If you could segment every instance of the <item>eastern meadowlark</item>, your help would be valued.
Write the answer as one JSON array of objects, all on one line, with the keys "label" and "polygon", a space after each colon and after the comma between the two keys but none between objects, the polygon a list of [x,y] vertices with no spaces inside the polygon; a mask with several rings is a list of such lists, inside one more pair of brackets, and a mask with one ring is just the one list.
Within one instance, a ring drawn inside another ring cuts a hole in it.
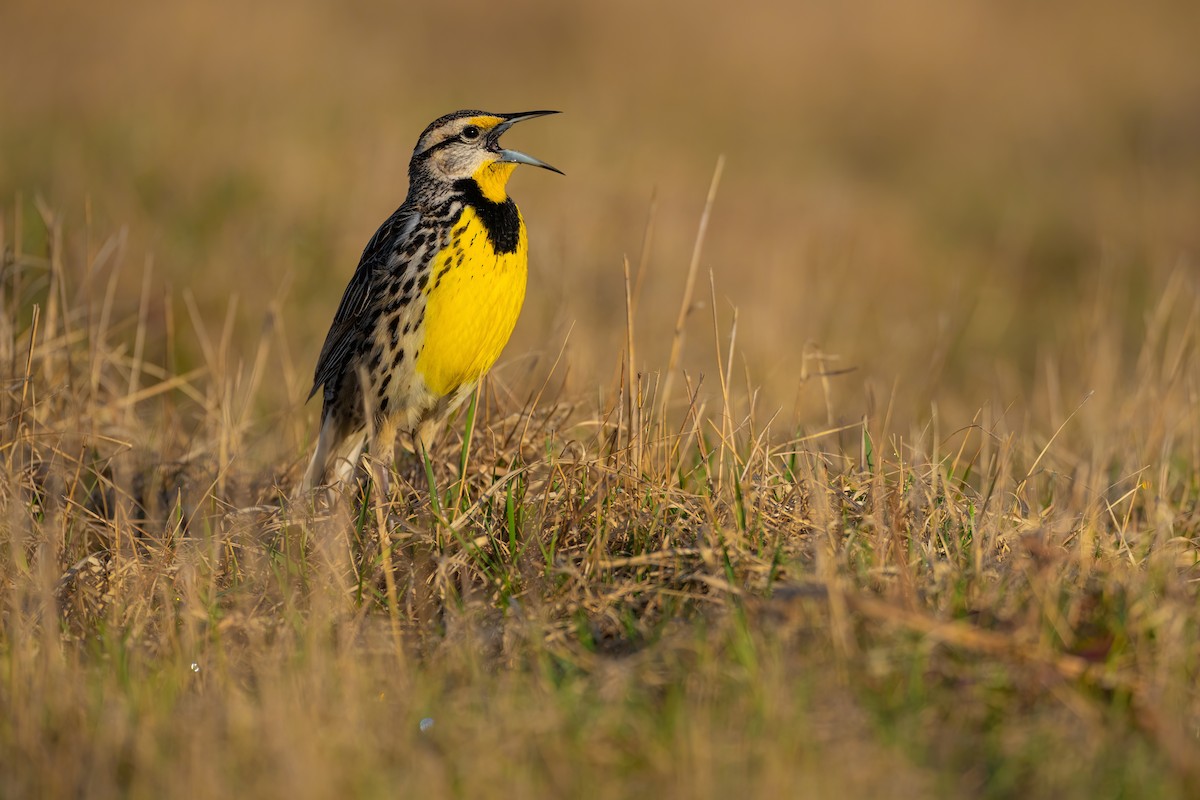
[{"label": "eastern meadowlark", "polygon": [[322,421],[316,451],[303,479],[302,490],[345,482],[353,475],[365,445],[389,460],[398,430],[412,434],[418,447],[426,447],[437,423],[471,394],[483,374],[493,365],[509,338],[519,315],[526,287],[528,243],[524,221],[505,185],[519,163],[562,172],[522,152],[502,148],[498,140],[514,123],[556,112],[546,110],[502,115],[464,109],[431,122],[419,138],[409,165],[409,189],[405,201],[370,238],[343,296],[319,356],[309,399],[323,387]]}]

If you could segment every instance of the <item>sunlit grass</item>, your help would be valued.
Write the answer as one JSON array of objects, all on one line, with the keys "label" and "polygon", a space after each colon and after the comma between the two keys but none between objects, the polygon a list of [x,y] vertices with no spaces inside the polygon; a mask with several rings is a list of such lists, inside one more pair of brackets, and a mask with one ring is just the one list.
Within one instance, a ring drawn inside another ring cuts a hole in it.
[{"label": "sunlit grass", "polygon": [[[203,352],[204,368],[184,375],[141,357],[145,320],[114,318],[102,271],[81,288],[61,250],[29,254],[4,242],[4,527],[0,693],[5,794],[128,795],[629,795],[647,791],[679,797],[808,792],[908,796],[968,791],[991,796],[1183,796],[1196,779],[1195,606],[1197,463],[1195,288],[1182,272],[1163,288],[1139,351],[1065,340],[1052,359],[1089,358],[1095,371],[1139,377],[1133,393],[1100,386],[1054,419],[1014,429],[987,410],[950,426],[935,413],[903,433],[884,407],[858,423],[822,429],[761,412],[732,376],[736,332],[712,320],[724,357],[711,369],[720,390],[702,405],[696,375],[680,373],[673,403],[664,382],[624,370],[613,391],[588,402],[564,396],[553,373],[523,401],[486,392],[447,430],[429,457],[401,456],[384,497],[370,483],[333,503],[287,500],[304,456],[283,446],[279,463],[257,461],[253,397],[279,344],[265,336],[254,359],[232,358],[233,327],[212,334],[194,314],[174,332]],[[633,363],[638,334],[631,327],[618,362]]]},{"label": "sunlit grass", "polygon": [[[1200,292],[1193,269],[1200,244],[1200,87],[1194,2],[971,5],[945,0],[802,5],[699,3],[687,11],[639,4],[517,4],[497,28],[491,6],[293,3],[287,13],[218,0],[203,6],[9,2],[0,12],[0,132],[0,796],[1189,797],[1200,791],[1197,553],[1200,447]],[[321,338],[364,240],[403,197],[405,166],[416,133],[434,116],[466,106],[566,111],[519,140],[568,176],[518,175],[512,188],[531,230],[531,282],[517,334],[474,403],[449,422],[427,458],[409,453],[336,503],[290,499],[313,442],[316,407],[302,405]],[[471,58],[456,58],[450,31],[472,42]],[[484,57],[503,31],[503,65]]]}]

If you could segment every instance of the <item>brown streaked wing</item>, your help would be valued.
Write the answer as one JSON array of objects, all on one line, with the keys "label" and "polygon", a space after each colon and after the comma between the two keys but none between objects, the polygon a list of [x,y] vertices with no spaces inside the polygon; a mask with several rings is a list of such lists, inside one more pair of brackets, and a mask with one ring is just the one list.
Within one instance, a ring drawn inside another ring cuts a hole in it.
[{"label": "brown streaked wing", "polygon": [[314,382],[307,399],[311,399],[320,388],[339,374],[354,351],[357,338],[366,333],[360,328],[361,316],[368,307],[371,299],[376,273],[387,267],[391,254],[397,250],[402,250],[420,221],[420,212],[402,205],[376,231],[366,245],[354,274],[344,292],[319,356],[314,374]]}]

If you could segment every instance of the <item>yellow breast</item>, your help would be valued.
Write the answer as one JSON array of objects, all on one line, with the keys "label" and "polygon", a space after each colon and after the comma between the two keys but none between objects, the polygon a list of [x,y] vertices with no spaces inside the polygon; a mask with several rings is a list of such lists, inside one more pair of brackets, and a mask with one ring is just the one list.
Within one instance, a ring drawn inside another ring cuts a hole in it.
[{"label": "yellow breast", "polygon": [[510,337],[522,307],[527,281],[527,240],[524,222],[520,222],[520,237],[514,253],[497,253],[489,240],[487,231],[475,211],[468,205],[453,229],[449,246],[432,262],[430,277],[425,289],[426,299],[424,338],[416,363],[417,370],[433,393],[444,396],[475,382],[493,365]]}]

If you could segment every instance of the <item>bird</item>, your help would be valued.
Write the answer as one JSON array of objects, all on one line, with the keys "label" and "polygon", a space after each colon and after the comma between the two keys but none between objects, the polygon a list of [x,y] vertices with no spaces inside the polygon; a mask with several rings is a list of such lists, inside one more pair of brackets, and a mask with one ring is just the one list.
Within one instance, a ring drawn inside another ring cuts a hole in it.
[{"label": "bird", "polygon": [[462,109],[433,120],[419,137],[408,167],[409,186],[405,201],[370,237],[342,297],[316,363],[309,400],[320,391],[323,399],[318,443],[300,486],[302,492],[345,484],[354,476],[365,447],[390,465],[397,433],[408,432],[419,452],[427,452],[438,423],[469,397],[509,340],[520,313],[527,284],[528,239],[524,219],[507,190],[508,181],[518,165],[530,165],[563,174],[560,170],[527,154],[501,146],[500,137],[517,123],[559,112],[544,110],[505,114]]}]

